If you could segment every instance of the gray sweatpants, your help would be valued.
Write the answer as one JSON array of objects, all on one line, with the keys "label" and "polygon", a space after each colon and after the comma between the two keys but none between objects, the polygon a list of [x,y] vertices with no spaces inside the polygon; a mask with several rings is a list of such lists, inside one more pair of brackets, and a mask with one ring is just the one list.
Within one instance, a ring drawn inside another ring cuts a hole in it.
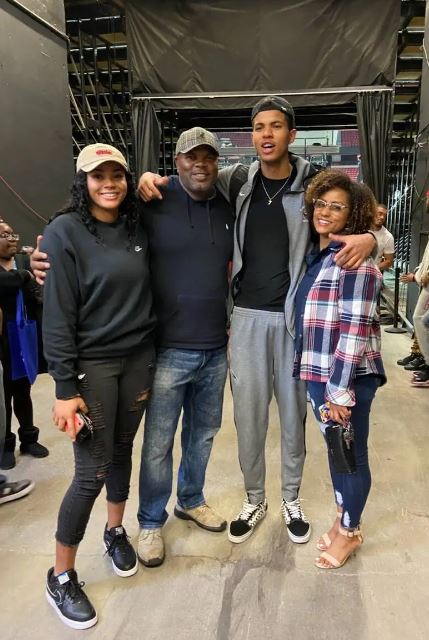
[{"label": "gray sweatpants", "polygon": [[265,444],[268,426],[269,406],[274,391],[280,416],[281,436],[282,497],[288,501],[296,500],[301,483],[305,453],[306,384],[292,377],[294,354],[294,341],[287,331],[283,313],[234,307],[232,318],[229,347],[230,353],[230,374],[234,405],[234,416],[238,437],[239,459],[244,478],[245,487],[250,503],[256,504],[265,498]]}]

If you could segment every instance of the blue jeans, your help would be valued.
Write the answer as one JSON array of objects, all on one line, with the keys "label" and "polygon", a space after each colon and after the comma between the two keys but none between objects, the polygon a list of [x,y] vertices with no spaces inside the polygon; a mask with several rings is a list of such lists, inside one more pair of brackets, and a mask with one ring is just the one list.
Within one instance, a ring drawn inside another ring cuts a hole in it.
[{"label": "blue jeans", "polygon": [[203,491],[206,470],[214,438],[221,425],[224,389],[227,370],[226,347],[212,350],[189,350],[162,348],[158,350],[155,377],[146,413],[139,486],[140,500],[138,515],[140,526],[144,528],[160,528],[168,518],[166,507],[172,491],[173,444],[180,414],[183,408],[182,431],[181,435],[182,455],[178,474],[177,489],[178,504],[184,508],[193,508],[205,503]]},{"label": "blue jeans", "polygon": [[[371,475],[369,466],[367,445],[369,430],[369,419],[371,404],[381,380],[376,376],[369,375],[356,378],[353,383],[356,396],[356,404],[351,409],[351,420],[354,431],[354,447],[356,463],[356,472],[349,474],[336,473],[329,458],[330,473],[334,490],[336,504],[343,509],[341,524],[345,528],[353,529],[359,526],[362,514],[371,486]],[[317,382],[308,382],[308,390],[315,417],[320,426],[322,433],[327,425],[320,422],[319,407],[326,402],[324,396],[326,384]]]}]

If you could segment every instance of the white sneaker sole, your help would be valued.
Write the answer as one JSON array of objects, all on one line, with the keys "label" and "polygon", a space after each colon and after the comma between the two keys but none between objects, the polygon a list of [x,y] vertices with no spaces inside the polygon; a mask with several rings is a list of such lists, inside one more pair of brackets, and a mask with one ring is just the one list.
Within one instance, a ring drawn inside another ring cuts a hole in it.
[{"label": "white sneaker sole", "polygon": [[94,618],[84,622],[80,622],[72,620],[64,616],[58,607],[54,599],[50,594],[48,590],[45,590],[46,596],[48,603],[52,606],[63,623],[71,628],[80,630],[87,629],[93,626],[98,622],[98,618],[97,613]]},{"label": "white sneaker sole", "polygon": [[[136,574],[138,570],[138,562],[137,553],[136,555],[136,562],[135,566],[130,569],[126,571],[119,569],[114,563],[112,558],[111,560],[112,566],[115,573],[120,577],[131,577],[131,576]],[[107,551],[107,547],[105,543],[103,542],[104,549]]]},{"label": "white sneaker sole", "polygon": [[245,541],[254,533],[255,529],[265,517],[266,515],[266,511],[264,514],[255,524],[249,531],[241,536],[235,536],[231,534],[229,528],[228,531],[228,538],[230,542],[238,544],[243,542]]},{"label": "white sneaker sole", "polygon": [[308,531],[306,535],[304,536],[296,536],[290,532],[286,525],[288,536],[290,540],[296,544],[303,544],[308,542],[311,536],[311,524]]},{"label": "white sneaker sole", "polygon": [[35,482],[31,480],[31,483],[20,491],[12,494],[7,495],[1,498],[0,499],[0,504],[2,504],[16,500],[26,496],[27,495],[33,490],[35,486]]}]

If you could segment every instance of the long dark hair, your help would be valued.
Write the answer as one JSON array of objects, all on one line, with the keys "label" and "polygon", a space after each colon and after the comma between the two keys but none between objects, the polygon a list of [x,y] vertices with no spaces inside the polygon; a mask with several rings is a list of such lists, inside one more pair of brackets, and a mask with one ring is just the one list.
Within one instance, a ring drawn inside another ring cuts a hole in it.
[{"label": "long dark hair", "polygon": [[[102,238],[97,231],[95,221],[90,209],[92,204],[87,187],[87,173],[81,170],[77,172],[71,188],[71,196],[68,202],[63,208],[53,215],[50,221],[61,215],[73,213],[78,214],[82,222],[86,227],[90,233],[96,237],[98,241],[102,242]],[[125,170],[125,174],[127,185],[127,192],[126,196],[119,207],[119,215],[126,218],[126,225],[128,234],[129,246],[136,235],[139,214],[138,209],[138,200],[131,174]]]},{"label": "long dark hair", "polygon": [[332,189],[339,188],[347,192],[350,200],[350,212],[345,227],[341,233],[344,234],[361,234],[366,232],[370,229],[376,209],[376,200],[371,190],[365,184],[353,182],[347,174],[340,170],[332,169],[328,169],[318,173],[312,180],[307,189],[305,196],[305,208],[306,216],[310,223],[313,237],[315,233],[313,225],[314,206],[313,201],[317,199],[322,198],[323,194]]}]

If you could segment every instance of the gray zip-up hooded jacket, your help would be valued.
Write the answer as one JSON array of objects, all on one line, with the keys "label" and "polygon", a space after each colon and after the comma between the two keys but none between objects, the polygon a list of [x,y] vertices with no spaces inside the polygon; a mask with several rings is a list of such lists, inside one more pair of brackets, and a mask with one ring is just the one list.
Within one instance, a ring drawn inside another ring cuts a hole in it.
[{"label": "gray zip-up hooded jacket", "polygon": [[[309,224],[304,215],[304,200],[305,184],[307,180],[317,173],[317,169],[306,160],[293,154],[289,154],[290,162],[296,167],[297,175],[289,190],[283,193],[282,202],[286,218],[289,237],[289,264],[290,284],[285,303],[285,315],[287,330],[294,338],[295,310],[294,300],[297,288],[306,268],[305,261],[305,256],[311,245]],[[232,294],[234,298],[239,288],[240,278],[240,273],[243,267],[243,251],[247,217],[252,194],[261,164],[257,161],[250,166],[247,181],[241,186],[236,201],[236,215],[232,277]],[[217,186],[226,199],[230,199],[231,185],[234,175],[242,165],[235,165],[220,170]]]}]

